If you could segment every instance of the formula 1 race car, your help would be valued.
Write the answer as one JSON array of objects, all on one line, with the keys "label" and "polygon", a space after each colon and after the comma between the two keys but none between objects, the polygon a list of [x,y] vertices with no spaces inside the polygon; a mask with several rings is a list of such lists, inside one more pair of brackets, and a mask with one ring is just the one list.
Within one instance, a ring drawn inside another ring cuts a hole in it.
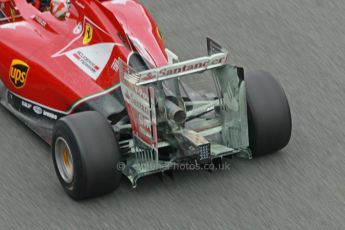
[{"label": "formula 1 race car", "polygon": [[[71,0],[60,8],[54,6],[37,8],[25,0],[0,0],[0,103],[51,145],[54,165],[58,178],[68,195],[75,199],[91,198],[114,191],[119,185],[122,175],[126,176],[135,187],[138,179],[144,176],[171,171],[184,164],[197,164],[201,166],[218,163],[226,156],[237,156],[249,159],[278,151],[287,145],[290,139],[292,122],[289,105],[282,87],[268,72],[260,71],[245,74],[243,68],[227,64],[228,52],[212,39],[207,39],[208,56],[181,62],[173,52],[165,48],[160,31],[149,13],[137,0],[98,1],[94,0]],[[64,17],[51,11],[64,8],[69,10]]]}]

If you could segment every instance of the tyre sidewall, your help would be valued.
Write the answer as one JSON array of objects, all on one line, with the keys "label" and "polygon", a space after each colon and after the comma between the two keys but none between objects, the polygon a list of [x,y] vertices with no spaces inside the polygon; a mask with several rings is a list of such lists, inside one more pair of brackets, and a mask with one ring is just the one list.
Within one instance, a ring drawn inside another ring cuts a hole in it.
[{"label": "tyre sidewall", "polygon": [[[53,157],[54,167],[59,180],[65,190],[67,194],[76,199],[81,196],[81,191],[86,188],[87,174],[85,169],[83,166],[82,162],[80,149],[74,136],[70,128],[61,121],[57,122],[53,138],[53,147],[52,145],[53,153]],[[56,158],[55,145],[56,141],[60,136],[66,141],[70,148],[72,157],[73,157],[74,175],[73,179],[71,183],[66,183],[64,179],[61,176],[57,165]],[[85,178],[84,180],[81,178]]]}]

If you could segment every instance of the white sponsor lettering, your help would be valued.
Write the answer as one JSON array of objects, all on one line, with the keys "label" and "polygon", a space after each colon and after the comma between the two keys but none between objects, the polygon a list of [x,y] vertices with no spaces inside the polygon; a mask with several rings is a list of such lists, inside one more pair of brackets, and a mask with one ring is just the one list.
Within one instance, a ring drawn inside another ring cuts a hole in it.
[{"label": "white sponsor lettering", "polygon": [[37,15],[36,14],[35,19],[41,26],[45,28],[47,25],[47,24],[42,18]]},{"label": "white sponsor lettering", "polygon": [[29,102],[22,101],[22,103],[21,103],[23,107],[28,108],[26,109],[31,109],[32,105],[33,104],[27,103]]},{"label": "white sponsor lettering", "polygon": [[117,58],[116,60],[114,60],[111,66],[112,69],[116,72],[118,72],[120,67],[120,62]]},{"label": "white sponsor lettering", "polygon": [[33,109],[36,114],[41,115],[43,113],[43,109],[42,108],[38,106],[34,106]]},{"label": "white sponsor lettering", "polygon": [[144,99],[144,98],[137,94],[135,89],[131,89],[124,84],[122,84],[121,86],[121,90],[122,89],[125,101],[133,106],[141,115],[147,117],[145,118],[150,119],[150,108],[149,101]]},{"label": "white sponsor lettering", "polygon": [[227,58],[227,53],[220,53],[207,57],[203,57],[191,60],[170,65],[163,67],[158,68],[145,71],[131,75],[125,76],[128,78],[140,78],[138,85],[146,84],[156,80],[163,80],[167,78],[173,78],[179,76],[185,75],[212,68],[226,64]]},{"label": "white sponsor lettering", "polygon": [[45,116],[52,119],[57,120],[58,116],[57,118],[57,115],[47,111],[43,111],[43,116]]},{"label": "white sponsor lettering", "polygon": [[98,44],[82,47],[66,52],[65,55],[82,70],[92,78],[92,79],[97,80],[100,75],[101,74],[110,58],[113,49],[116,43],[98,43]]},{"label": "white sponsor lettering", "polygon": [[[155,138],[155,123],[153,123],[152,118],[155,117],[154,109],[150,106],[149,87],[143,87],[137,86],[126,79],[122,77],[121,84],[121,89],[125,100],[127,105],[132,111],[130,117],[131,121],[135,124],[136,130],[133,131],[138,133],[139,137],[146,143],[150,145],[152,144],[154,145],[156,141]],[[153,96],[152,100],[154,100],[154,94]],[[154,91],[150,92],[153,94]],[[152,117],[150,116],[152,112]],[[154,136],[151,135],[154,134]]]}]

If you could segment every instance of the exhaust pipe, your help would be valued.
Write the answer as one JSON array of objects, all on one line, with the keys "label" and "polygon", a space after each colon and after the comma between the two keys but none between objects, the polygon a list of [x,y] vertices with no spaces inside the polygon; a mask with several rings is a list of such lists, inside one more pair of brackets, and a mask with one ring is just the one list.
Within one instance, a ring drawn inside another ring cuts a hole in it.
[{"label": "exhaust pipe", "polygon": [[171,101],[167,99],[165,102],[165,105],[167,113],[168,119],[173,120],[177,123],[180,124],[184,123],[186,120],[187,116],[186,112],[174,103]]}]

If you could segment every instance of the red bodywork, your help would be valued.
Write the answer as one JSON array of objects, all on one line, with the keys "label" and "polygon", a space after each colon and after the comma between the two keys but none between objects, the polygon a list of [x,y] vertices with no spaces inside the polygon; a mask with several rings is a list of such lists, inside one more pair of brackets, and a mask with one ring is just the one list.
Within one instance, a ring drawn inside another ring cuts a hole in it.
[{"label": "red bodywork", "polygon": [[[164,66],[168,63],[164,45],[157,26],[150,15],[141,4],[133,0],[120,0],[100,2],[93,0],[71,0],[72,6],[70,10],[70,17],[64,21],[59,21],[49,12],[41,12],[24,0],[0,0],[5,12],[12,12],[7,8],[15,6],[15,18],[0,22],[0,76],[3,83],[9,91],[19,96],[44,107],[53,109],[66,115],[71,113],[87,100],[106,94],[118,88],[120,84],[118,62],[118,57],[127,63],[130,55],[136,52],[140,53],[152,67]],[[18,60],[27,64],[28,68],[21,72],[12,67],[13,60]],[[12,82],[17,81],[21,82],[20,87]]]}]

